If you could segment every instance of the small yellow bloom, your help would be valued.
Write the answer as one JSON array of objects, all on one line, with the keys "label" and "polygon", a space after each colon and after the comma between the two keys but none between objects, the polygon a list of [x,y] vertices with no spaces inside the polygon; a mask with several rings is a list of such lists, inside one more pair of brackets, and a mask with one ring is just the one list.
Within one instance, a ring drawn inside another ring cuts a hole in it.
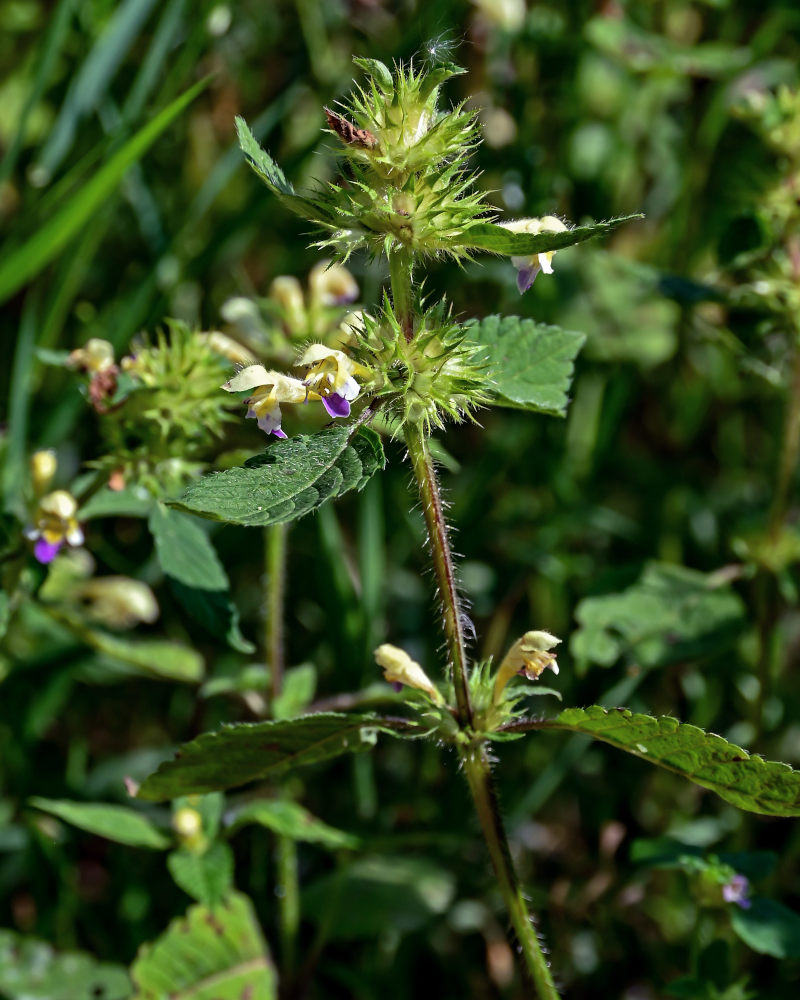
[{"label": "small yellow bloom", "polygon": [[391,644],[383,644],[374,651],[375,660],[383,670],[385,680],[394,685],[406,685],[421,691],[437,704],[443,704],[445,700],[419,664],[415,661],[403,650]]},{"label": "small yellow bloom", "polygon": [[45,493],[51,484],[57,470],[57,461],[55,451],[48,449],[36,451],[31,457],[30,462],[31,478],[34,492],[38,497]]},{"label": "small yellow bloom", "polygon": [[272,433],[281,438],[285,438],[286,434],[281,430],[281,403],[306,403],[309,399],[318,400],[320,396],[301,381],[276,371],[269,371],[261,365],[251,365],[241,371],[221,387],[227,391],[237,392],[255,389],[253,393],[246,401],[248,405],[247,417],[256,418],[259,427],[267,433]]},{"label": "small yellow bloom", "polygon": [[58,490],[44,496],[40,501],[35,514],[33,526],[28,528],[25,533],[28,538],[35,541],[34,554],[38,561],[45,564],[51,562],[65,543],[72,546],[83,545],[84,536],[76,517],[77,509],[77,500],[66,490]]},{"label": "small yellow bloom", "polygon": [[320,262],[311,271],[309,277],[310,298],[312,305],[321,304],[325,306],[345,305],[356,300],[359,294],[359,288],[354,278],[347,268],[340,264],[325,262]]},{"label": "small yellow bloom", "polygon": [[[529,289],[540,271],[549,274],[553,273],[552,260],[556,251],[549,251],[527,256],[512,256],[511,262],[518,271],[517,280],[517,285],[521,294]],[[499,224],[510,231],[535,235],[542,233],[554,233],[566,231],[567,227],[561,220],[554,216],[547,216],[540,218],[533,218],[501,223]]]},{"label": "small yellow bloom", "polygon": [[514,643],[502,661],[497,672],[493,693],[493,701],[497,703],[508,682],[515,676],[523,676],[530,680],[537,680],[545,669],[550,668],[555,674],[559,673],[555,654],[549,651],[562,641],[546,631],[529,631]]},{"label": "small yellow bloom", "polygon": [[286,324],[291,331],[298,332],[307,328],[307,317],[303,291],[300,282],[293,276],[282,275],[275,278],[270,285],[269,297],[281,307]]},{"label": "small yellow bloom", "polygon": [[217,331],[197,334],[197,339],[207,344],[210,349],[234,364],[251,365],[256,361],[255,357],[247,348],[223,332]]},{"label": "small yellow bloom", "polygon": [[363,377],[370,374],[368,369],[358,364],[342,351],[326,347],[320,344],[313,344],[307,348],[295,367],[307,368],[304,383],[321,396],[325,407],[332,417],[347,417],[350,412],[350,403],[360,394],[360,387],[354,376]]},{"label": "small yellow bloom", "polygon": [[122,576],[95,577],[81,584],[77,591],[77,596],[86,603],[86,611],[93,620],[113,628],[126,629],[131,628],[141,623],[151,624],[159,617],[159,608],[152,590],[143,582]]},{"label": "small yellow bloom", "polygon": [[67,360],[68,367],[79,369],[92,374],[96,374],[106,371],[114,366],[114,349],[110,342],[99,338],[91,338],[84,346],[72,351]]}]

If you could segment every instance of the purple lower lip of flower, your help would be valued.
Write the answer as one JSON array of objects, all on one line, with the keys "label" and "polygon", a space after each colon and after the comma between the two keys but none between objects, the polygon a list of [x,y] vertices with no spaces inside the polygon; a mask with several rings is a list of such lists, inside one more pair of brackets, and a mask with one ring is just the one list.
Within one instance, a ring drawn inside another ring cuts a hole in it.
[{"label": "purple lower lip of flower", "polygon": [[735,903],[744,909],[750,908],[752,902],[748,899],[749,889],[749,881],[744,875],[734,875],[729,882],[723,885],[722,890],[723,899],[727,902]]},{"label": "purple lower lip of flower", "polygon": [[392,682],[391,685],[393,689],[396,693],[400,693],[402,691],[403,687],[402,683],[398,682]]},{"label": "purple lower lip of flower", "polygon": [[52,543],[47,542],[44,538],[39,538],[36,542],[34,548],[34,557],[42,564],[48,564],[53,561],[63,545],[63,541]]},{"label": "purple lower lip of flower", "polygon": [[532,285],[541,268],[537,265],[520,269],[517,274],[517,286],[520,294],[524,294]]},{"label": "purple lower lip of flower", "polygon": [[335,418],[340,417],[346,417],[350,415],[351,409],[350,402],[337,392],[322,398],[323,405],[331,417]]},{"label": "purple lower lip of flower", "polygon": [[275,427],[270,433],[274,434],[277,438],[286,439],[287,437],[286,433],[279,427]]}]

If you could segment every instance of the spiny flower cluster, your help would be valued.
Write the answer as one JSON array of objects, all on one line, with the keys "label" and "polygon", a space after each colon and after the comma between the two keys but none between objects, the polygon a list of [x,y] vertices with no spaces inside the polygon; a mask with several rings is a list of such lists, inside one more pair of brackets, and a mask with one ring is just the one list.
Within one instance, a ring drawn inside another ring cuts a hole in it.
[{"label": "spiny flower cluster", "polygon": [[446,419],[458,421],[473,418],[474,410],[488,401],[491,385],[477,347],[466,338],[462,328],[453,320],[449,306],[444,299],[429,308],[424,308],[415,319],[412,339],[407,340],[387,295],[378,315],[362,314],[362,329],[355,331],[351,349],[354,357],[365,367],[376,373],[371,391],[374,397],[383,398],[386,415],[403,423],[422,423],[427,434],[434,427],[442,427]]},{"label": "spiny flower cluster", "polygon": [[152,338],[140,337],[134,342],[129,354],[116,361],[111,343],[96,338],[71,353],[66,364],[88,376],[85,392],[94,409],[102,416],[101,429],[106,442],[106,454],[91,465],[107,473],[114,488],[134,483],[159,496],[180,489],[186,480],[202,470],[214,440],[221,438],[225,423],[231,419],[224,397],[220,398],[219,385],[228,372],[230,363],[247,364],[256,360],[246,348],[223,333],[193,331],[178,321],[168,321],[168,331],[160,331]]},{"label": "spiny flower cluster", "polygon": [[469,255],[458,243],[471,226],[485,220],[488,213],[481,193],[474,190],[475,175],[466,170],[466,160],[480,139],[475,116],[465,111],[462,104],[447,112],[436,108],[442,82],[465,71],[449,63],[428,73],[416,72],[413,65],[396,67],[394,74],[378,60],[358,59],[354,60],[368,75],[367,83],[342,105],[342,113],[325,108],[330,130],[341,141],[348,168],[344,185],[329,184],[320,191],[321,225],[332,233],[318,245],[334,248],[345,260],[356,248],[365,247],[374,254],[402,249],[423,253],[448,253],[458,258]]}]

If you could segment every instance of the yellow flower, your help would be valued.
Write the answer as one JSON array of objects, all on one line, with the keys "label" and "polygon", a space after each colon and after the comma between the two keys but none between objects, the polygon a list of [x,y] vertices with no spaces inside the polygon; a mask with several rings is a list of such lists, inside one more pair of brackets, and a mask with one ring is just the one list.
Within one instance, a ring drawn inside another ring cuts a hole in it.
[{"label": "yellow flower", "polygon": [[493,691],[493,701],[497,703],[508,682],[515,676],[519,675],[531,680],[537,680],[544,670],[548,668],[558,675],[558,666],[555,654],[549,651],[562,641],[546,631],[529,631],[516,641],[509,650],[498,668]]},{"label": "yellow flower", "polygon": [[39,496],[46,492],[51,484],[57,470],[57,461],[55,451],[49,449],[36,451],[31,457],[30,462],[31,477],[34,493]]},{"label": "yellow flower", "polygon": [[333,306],[347,304],[356,300],[359,294],[359,288],[354,278],[347,268],[340,264],[325,262],[321,262],[312,269],[309,276],[310,298],[312,305],[321,304],[325,306]]},{"label": "yellow flower", "polygon": [[[521,294],[529,289],[540,271],[549,274],[553,273],[552,262],[555,250],[527,256],[512,256],[511,262],[518,271],[517,280],[517,285]],[[566,231],[567,227],[561,220],[554,216],[546,216],[542,218],[532,218],[500,223],[502,227],[514,232],[536,235],[540,233],[554,233]]]},{"label": "yellow flower", "polygon": [[97,374],[114,367],[114,349],[110,342],[97,338],[91,338],[83,347],[72,351],[67,360],[68,367],[75,368],[93,374]]},{"label": "yellow flower", "polygon": [[285,322],[290,331],[299,332],[307,328],[307,318],[302,287],[296,277],[282,275],[275,278],[270,285],[269,297],[277,303],[281,308]]},{"label": "yellow flower", "polygon": [[152,590],[144,582],[121,576],[94,577],[82,583],[77,590],[77,595],[86,605],[86,611],[92,619],[110,627],[122,629],[131,628],[141,623],[152,623],[158,618],[159,608]]},{"label": "yellow flower", "polygon": [[213,331],[197,334],[197,340],[207,344],[210,349],[234,364],[249,365],[255,362],[255,356],[244,346],[226,334],[220,331]]},{"label": "yellow flower", "polygon": [[326,347],[320,344],[311,344],[295,366],[307,369],[304,383],[319,394],[328,413],[333,417],[345,417],[350,415],[350,403],[360,394],[360,387],[354,376],[363,377],[370,374],[368,369],[358,364],[342,351]]},{"label": "yellow flower", "polygon": [[443,704],[445,700],[419,664],[415,661],[403,650],[391,644],[383,644],[374,651],[375,660],[383,670],[385,680],[394,685],[407,685],[423,692],[432,700],[438,704]]},{"label": "yellow flower", "polygon": [[72,546],[83,545],[84,536],[76,517],[78,503],[71,494],[64,490],[58,490],[44,496],[40,501],[35,514],[33,526],[28,528],[25,533],[28,538],[35,541],[34,554],[39,563],[47,564],[52,561],[65,543]]},{"label": "yellow flower", "polygon": [[281,403],[306,403],[309,399],[317,400],[321,397],[300,380],[285,375],[276,371],[269,371],[261,365],[251,365],[241,371],[221,387],[227,391],[236,392],[254,389],[253,393],[246,401],[248,405],[247,417],[256,419],[259,427],[267,433],[271,433],[284,439],[286,435],[281,428]]}]

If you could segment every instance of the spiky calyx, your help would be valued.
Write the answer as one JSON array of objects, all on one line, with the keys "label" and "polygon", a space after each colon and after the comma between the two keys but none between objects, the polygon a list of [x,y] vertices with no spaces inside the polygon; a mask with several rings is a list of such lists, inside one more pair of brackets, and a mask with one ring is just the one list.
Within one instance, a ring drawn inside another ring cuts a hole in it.
[{"label": "spiky calyx", "polygon": [[368,389],[372,396],[384,399],[383,412],[399,423],[422,424],[426,433],[443,426],[447,418],[457,422],[473,418],[474,411],[490,400],[491,383],[484,364],[477,359],[477,347],[464,337],[463,329],[452,318],[450,307],[444,300],[427,309],[423,308],[416,319],[413,340],[407,340],[389,299],[385,294],[382,310],[375,316],[363,314],[363,326],[354,332],[350,352],[356,361],[373,372],[373,382]]},{"label": "spiky calyx", "polygon": [[323,225],[332,234],[317,245],[335,250],[344,260],[357,248],[365,247],[375,254],[403,247],[422,254],[447,253],[457,257],[467,256],[461,240],[471,226],[487,220],[483,194],[474,190],[475,175],[466,170],[466,160],[480,140],[475,116],[464,111],[463,104],[447,112],[436,108],[442,82],[464,71],[450,64],[426,73],[416,72],[413,66],[396,66],[394,74],[378,60],[358,59],[354,61],[370,75],[339,112],[325,109],[331,131],[339,140],[349,168],[345,185],[330,184],[319,192]]},{"label": "spiky calyx", "polygon": [[169,320],[168,331],[160,331],[152,338],[143,338],[134,344],[130,355],[122,359],[114,397],[109,399],[102,425],[108,453],[92,465],[116,474],[120,482],[140,483],[156,494],[171,493],[202,470],[214,440],[221,437],[225,423],[232,419],[228,398],[218,388],[230,372],[230,362],[213,339],[177,321]]}]

